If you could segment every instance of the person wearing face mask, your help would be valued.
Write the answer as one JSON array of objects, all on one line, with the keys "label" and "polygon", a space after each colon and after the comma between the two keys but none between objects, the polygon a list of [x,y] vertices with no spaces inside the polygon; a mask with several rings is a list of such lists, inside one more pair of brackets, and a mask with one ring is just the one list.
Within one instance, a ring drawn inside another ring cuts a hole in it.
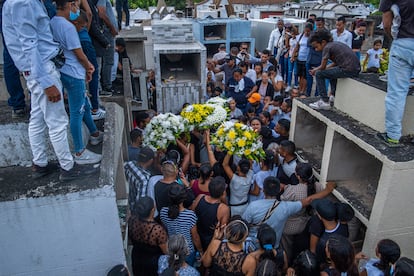
[{"label": "person wearing face mask", "polygon": [[85,81],[90,82],[95,69],[86,56],[83,51],[81,45],[75,26],[69,22],[78,19],[80,12],[79,1],[56,0],[57,14],[51,20],[51,27],[54,40],[59,43],[64,52],[66,59],[65,65],[60,70],[62,83],[66,91],[68,97],[70,117],[70,128],[74,143],[74,160],[79,164],[94,164],[101,161],[102,156],[87,149],[83,142],[82,131],[82,121],[84,121],[90,133],[90,143],[95,146],[103,141],[103,133],[98,130],[92,118],[91,112],[91,108],[85,94]]},{"label": "person wearing face mask", "polygon": [[26,80],[27,86],[31,94],[31,114],[29,124],[29,138],[33,157],[32,178],[42,177],[57,170],[57,165],[47,161],[45,132],[47,128],[49,136],[61,168],[60,180],[65,181],[83,177],[87,174],[95,173],[97,171],[88,167],[75,165],[68,145],[66,130],[68,120],[64,107],[62,93],[62,86],[56,66],[61,66],[64,61],[59,53],[59,45],[53,41],[50,26],[50,20],[41,1],[23,0],[9,0],[4,3],[3,10],[3,33],[8,50],[16,66]]},{"label": "person wearing face mask", "polygon": [[81,11],[79,16],[76,20],[72,21],[75,26],[78,33],[82,49],[90,62],[91,62],[95,69],[92,75],[92,78],[88,85],[88,89],[91,95],[91,103],[92,119],[97,120],[105,118],[106,113],[104,109],[99,108],[99,99],[98,95],[99,81],[99,74],[98,66],[95,49],[93,45],[92,40],[88,33],[88,30],[91,24],[91,20],[88,19],[86,8],[90,10],[89,5],[82,5],[85,9]]}]

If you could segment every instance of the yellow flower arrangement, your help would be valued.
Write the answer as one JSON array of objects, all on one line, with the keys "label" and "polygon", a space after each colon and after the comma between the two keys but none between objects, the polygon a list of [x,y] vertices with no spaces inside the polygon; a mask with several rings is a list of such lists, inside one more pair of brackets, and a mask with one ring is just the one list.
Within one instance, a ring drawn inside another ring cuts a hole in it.
[{"label": "yellow flower arrangement", "polygon": [[188,106],[182,110],[181,115],[184,118],[188,120],[189,124],[194,125],[198,125],[204,121],[206,117],[212,113],[213,113],[214,109],[213,107],[209,105],[199,104],[193,104]]},{"label": "yellow flower arrangement", "polygon": [[259,135],[250,127],[244,124],[227,121],[220,126],[212,137],[211,143],[217,146],[226,151],[230,154],[234,154],[239,156],[243,156],[248,159],[259,161],[264,155],[264,151],[262,148],[262,143],[259,138]]},{"label": "yellow flower arrangement", "polygon": [[187,106],[183,111],[182,109],[181,116],[188,121],[191,128],[195,128],[204,129],[214,128],[218,126],[226,120],[228,116],[227,110],[223,107],[219,105],[215,104],[195,104]]}]

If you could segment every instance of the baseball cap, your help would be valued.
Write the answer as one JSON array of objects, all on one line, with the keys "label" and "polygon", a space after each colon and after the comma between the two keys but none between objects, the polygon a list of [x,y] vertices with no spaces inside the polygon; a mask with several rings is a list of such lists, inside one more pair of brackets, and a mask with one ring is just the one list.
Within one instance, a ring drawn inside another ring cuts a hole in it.
[{"label": "baseball cap", "polygon": [[254,103],[259,102],[261,99],[261,95],[259,93],[255,92],[256,93],[252,93],[252,94],[248,99],[249,102],[253,104]]},{"label": "baseball cap", "polygon": [[143,147],[140,151],[138,155],[138,161],[140,162],[144,162],[144,163],[154,158],[155,155],[153,150],[148,147]]},{"label": "baseball cap", "polygon": [[321,217],[329,221],[332,221],[336,219],[336,205],[331,201],[327,199],[317,199],[312,202],[311,205],[318,213]]}]

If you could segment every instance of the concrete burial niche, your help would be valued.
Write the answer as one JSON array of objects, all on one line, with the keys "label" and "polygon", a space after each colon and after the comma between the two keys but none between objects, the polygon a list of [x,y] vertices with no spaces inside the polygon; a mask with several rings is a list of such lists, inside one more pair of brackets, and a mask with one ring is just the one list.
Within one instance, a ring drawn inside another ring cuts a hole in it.
[{"label": "concrete burial niche", "polygon": [[205,19],[198,19],[193,21],[194,38],[200,42],[207,48],[207,57],[212,57],[218,50],[220,44],[224,44],[226,47],[226,53],[230,52],[231,47],[239,47],[242,42],[249,44],[249,53],[254,56],[255,44],[255,39],[251,37],[251,22],[247,20],[243,20],[234,18],[207,18]]},{"label": "concrete burial niche", "polygon": [[[337,187],[333,193],[338,200],[349,203],[353,207],[356,216],[361,223],[364,230],[362,250],[365,254],[373,255],[378,241],[385,238],[393,239],[402,247],[402,255],[414,258],[414,243],[410,242],[414,239],[414,218],[411,213],[414,208],[414,200],[412,196],[414,192],[413,178],[414,174],[414,146],[403,142],[400,147],[390,147],[376,138],[377,130],[362,123],[369,116],[373,115],[375,108],[370,112],[362,113],[357,120],[335,108],[330,111],[317,111],[310,108],[309,103],[313,102],[316,98],[293,100],[292,119],[290,137],[297,145],[300,158],[308,161],[314,166],[316,174],[322,184],[328,180],[337,182]],[[339,107],[343,104],[336,102],[342,98],[337,96],[334,104]],[[337,87],[343,86],[346,82],[340,82]],[[341,91],[346,91],[347,87],[341,87]]]},{"label": "concrete burial niche", "polygon": [[296,109],[296,118],[298,118],[295,124],[295,128],[293,140],[301,157],[312,164],[318,173],[320,173],[321,166],[325,141],[326,131],[327,126],[307,112],[302,109]]},{"label": "concrete burial niche", "polygon": [[206,93],[206,76],[205,72],[206,60],[206,48],[199,42],[194,40],[193,33],[193,25],[192,21],[181,19],[179,19],[161,21],[157,20],[152,20],[152,39],[154,43],[153,53],[155,68],[155,75],[157,91],[157,108],[159,112],[169,112],[176,113],[180,111],[184,103],[197,103],[202,102]]},{"label": "concrete burial niche", "polygon": [[[31,179],[31,160],[29,144],[10,139],[7,146],[0,148],[1,156],[14,155],[16,151],[10,151],[9,148],[17,148],[21,151],[30,154],[19,154],[17,164],[13,157],[6,158],[15,162],[0,166],[0,275],[105,275],[114,265],[126,263],[125,259],[117,200],[127,198],[124,174],[122,167],[123,161],[122,149],[125,145],[124,128],[124,117],[122,108],[112,102],[104,105],[109,115],[105,118],[104,139],[102,150],[103,159],[95,174],[85,176],[81,179],[60,183],[58,171],[38,179]],[[27,121],[16,124],[7,122],[2,126],[10,126],[17,137],[27,137]],[[49,160],[53,160],[53,151],[49,150]],[[3,108],[0,112],[2,116],[9,109]]]}]

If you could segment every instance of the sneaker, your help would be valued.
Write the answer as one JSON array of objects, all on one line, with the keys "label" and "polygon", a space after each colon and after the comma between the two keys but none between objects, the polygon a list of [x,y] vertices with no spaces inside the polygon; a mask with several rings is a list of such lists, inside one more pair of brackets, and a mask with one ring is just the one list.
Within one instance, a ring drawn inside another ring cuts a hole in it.
[{"label": "sneaker", "polygon": [[93,112],[92,110],[91,114],[94,121],[96,120],[100,120],[105,118],[106,112],[106,111],[100,108],[98,108],[97,111]]},{"label": "sneaker", "polygon": [[94,173],[97,172],[97,169],[90,166],[81,166],[75,163],[71,170],[67,170],[61,169],[61,172],[59,178],[60,181],[68,181],[80,178],[84,178],[86,176],[84,175],[89,175]]},{"label": "sneaker", "polygon": [[285,90],[287,92],[288,92],[292,89],[291,86],[287,86]]},{"label": "sneaker", "polygon": [[22,109],[20,109],[12,110],[12,119],[22,119],[26,117],[26,109],[24,108]]},{"label": "sneaker", "polygon": [[91,135],[89,140],[91,145],[97,145],[103,141],[104,132],[99,131],[99,135],[96,137],[95,137]]},{"label": "sneaker", "polygon": [[53,162],[52,163],[48,163],[46,166],[42,167],[35,164],[32,165],[32,179],[37,179],[45,176],[54,172],[60,171],[59,170],[60,166],[57,163]]},{"label": "sneaker", "polygon": [[110,91],[103,90],[99,92],[99,97],[110,97],[114,94]]},{"label": "sneaker", "polygon": [[331,109],[331,106],[329,102],[326,102],[321,99],[316,102],[309,104],[309,105],[312,109],[319,110],[327,110]]},{"label": "sneaker", "polygon": [[397,147],[401,146],[399,140],[393,139],[389,137],[388,137],[387,133],[377,133],[377,137],[383,142],[385,142],[388,146],[393,147]]},{"label": "sneaker", "polygon": [[129,31],[130,29],[131,31],[131,27],[128,25],[129,26],[125,26],[124,29],[125,30]]},{"label": "sneaker", "polygon": [[74,156],[74,160],[77,164],[81,165],[90,164],[95,164],[100,162],[102,158],[102,156],[101,154],[97,154],[87,149],[83,149],[85,150],[79,156],[75,154]]}]

